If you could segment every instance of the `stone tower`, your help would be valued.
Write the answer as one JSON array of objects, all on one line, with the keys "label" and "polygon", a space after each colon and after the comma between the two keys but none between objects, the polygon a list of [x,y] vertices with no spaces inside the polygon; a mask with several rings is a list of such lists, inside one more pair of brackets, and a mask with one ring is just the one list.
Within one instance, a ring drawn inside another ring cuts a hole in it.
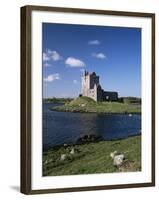
[{"label": "stone tower", "polygon": [[97,76],[95,72],[91,73],[90,73],[87,71],[85,71],[82,77],[82,85],[81,92],[82,96],[90,97],[96,101],[116,101],[118,98],[118,93],[116,92],[104,91],[100,85],[99,80],[99,76]]},{"label": "stone tower", "polygon": [[96,101],[98,101],[98,87],[100,86],[99,83],[99,76],[97,76],[95,72],[91,73],[88,73],[87,71],[85,71],[82,78],[82,92],[81,90],[82,96],[86,96],[91,98],[95,100]]}]

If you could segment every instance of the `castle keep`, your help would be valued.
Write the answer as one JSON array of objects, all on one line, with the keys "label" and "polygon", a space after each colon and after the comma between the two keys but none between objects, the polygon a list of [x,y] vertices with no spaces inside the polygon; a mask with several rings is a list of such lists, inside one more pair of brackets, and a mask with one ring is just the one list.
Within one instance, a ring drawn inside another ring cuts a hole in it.
[{"label": "castle keep", "polygon": [[82,96],[90,97],[96,101],[117,101],[118,99],[118,94],[117,92],[105,91],[104,91],[100,85],[99,80],[99,76],[97,76],[95,72],[91,73],[85,71],[82,77],[82,91],[81,89]]}]

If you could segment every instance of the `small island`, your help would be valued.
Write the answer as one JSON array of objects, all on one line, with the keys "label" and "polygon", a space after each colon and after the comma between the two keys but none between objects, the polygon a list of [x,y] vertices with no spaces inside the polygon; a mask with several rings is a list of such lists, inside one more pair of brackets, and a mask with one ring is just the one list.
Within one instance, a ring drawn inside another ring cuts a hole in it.
[{"label": "small island", "polygon": [[79,97],[77,98],[64,104],[65,105],[60,105],[50,108],[50,109],[54,111],[71,112],[91,113],[116,114],[140,114],[141,112],[141,105],[138,101],[134,103],[132,103],[131,98],[128,98],[127,101],[123,102],[124,103],[118,102],[107,102],[109,101],[101,102],[97,102],[92,99],[88,97]]},{"label": "small island", "polygon": [[118,92],[108,91],[104,91],[101,86],[99,80],[99,76],[97,76],[95,72],[91,73],[87,71],[85,71],[82,77],[82,80],[81,93],[78,98],[72,100],[70,99],[66,99],[65,101],[62,99],[58,101],[66,103],[63,105],[61,105],[51,108],[51,110],[58,111],[69,112],[73,112],[94,113],[104,113],[109,114],[113,113],[122,114],[133,114],[137,114],[141,113],[141,99],[139,98],[133,97],[121,98],[123,97],[118,98]]}]

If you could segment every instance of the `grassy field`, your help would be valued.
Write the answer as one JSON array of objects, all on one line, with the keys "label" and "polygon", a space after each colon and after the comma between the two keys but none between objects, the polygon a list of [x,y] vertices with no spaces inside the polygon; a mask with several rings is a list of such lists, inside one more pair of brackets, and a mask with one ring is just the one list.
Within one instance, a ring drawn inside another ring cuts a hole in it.
[{"label": "grassy field", "polygon": [[70,102],[63,104],[65,105],[58,106],[51,108],[51,110],[67,112],[80,112],[97,113],[141,113],[141,105],[139,104],[131,104],[115,102],[96,102],[92,99],[87,97],[80,97],[76,99],[75,99]]},{"label": "grassy field", "polygon": [[[141,171],[141,136],[135,136],[126,139],[114,141],[102,141],[76,145],[72,146],[62,146],[55,149],[51,149],[43,152],[43,176],[69,175],[82,174],[105,173],[119,172],[120,171],[124,172],[131,171],[129,172],[137,171]],[[126,165],[119,169],[113,165],[113,161],[111,157],[110,158],[110,153],[116,151],[125,155],[125,161]],[[61,160],[61,155],[63,154],[67,155],[65,160]],[[73,147],[76,153],[70,154]]]}]

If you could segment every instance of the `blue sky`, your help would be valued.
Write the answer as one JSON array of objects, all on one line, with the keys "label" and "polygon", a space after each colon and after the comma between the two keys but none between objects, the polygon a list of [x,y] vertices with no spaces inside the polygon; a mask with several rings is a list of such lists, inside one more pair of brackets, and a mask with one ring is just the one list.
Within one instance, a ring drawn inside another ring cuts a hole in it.
[{"label": "blue sky", "polygon": [[117,91],[120,96],[132,96],[141,97],[141,28],[112,27],[104,26],[77,25],[63,24],[43,23],[42,32],[43,37],[42,42],[43,47],[42,51],[43,57],[42,61],[43,63],[43,97],[76,97],[79,95],[81,88],[81,77],[84,69],[91,72],[95,71],[100,77],[100,84],[105,91]]}]

